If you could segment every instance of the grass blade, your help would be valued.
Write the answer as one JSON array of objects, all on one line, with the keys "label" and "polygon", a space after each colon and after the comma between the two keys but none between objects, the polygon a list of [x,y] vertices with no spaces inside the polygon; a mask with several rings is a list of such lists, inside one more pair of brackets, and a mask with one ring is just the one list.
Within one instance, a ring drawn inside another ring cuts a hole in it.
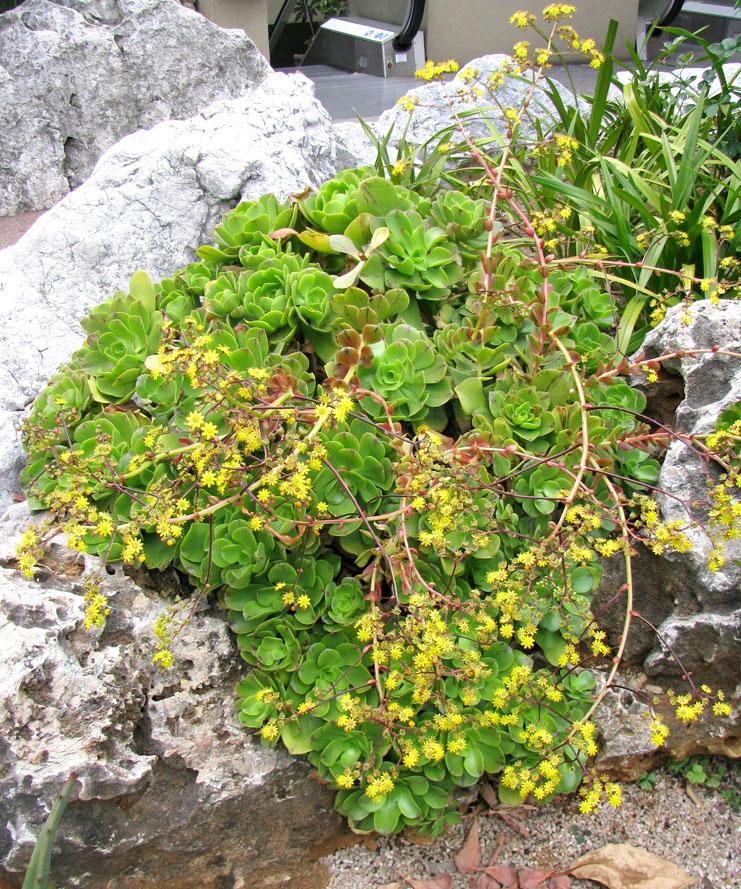
[{"label": "grass blade", "polygon": [[618,23],[615,19],[611,19],[608,28],[603,51],[606,58],[600,68],[595,90],[589,122],[588,133],[590,146],[595,147],[601,129],[610,85],[611,85],[613,72],[612,51],[617,33]]}]

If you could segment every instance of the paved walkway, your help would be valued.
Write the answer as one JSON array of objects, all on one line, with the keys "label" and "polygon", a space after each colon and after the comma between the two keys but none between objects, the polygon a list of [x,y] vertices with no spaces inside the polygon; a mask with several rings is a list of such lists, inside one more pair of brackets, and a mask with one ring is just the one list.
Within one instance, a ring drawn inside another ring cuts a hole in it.
[{"label": "paved walkway", "polygon": [[41,216],[44,211],[37,211],[25,213],[12,217],[0,217],[0,250],[15,243],[36,220]]}]

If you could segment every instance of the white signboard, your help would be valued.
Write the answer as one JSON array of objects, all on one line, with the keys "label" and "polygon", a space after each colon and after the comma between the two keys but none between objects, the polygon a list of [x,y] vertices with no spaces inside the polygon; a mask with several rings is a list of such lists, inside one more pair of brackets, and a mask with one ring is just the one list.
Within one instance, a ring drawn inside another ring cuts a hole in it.
[{"label": "white signboard", "polygon": [[344,20],[336,18],[331,18],[322,25],[323,29],[379,43],[383,42],[394,36],[394,32],[366,24]]}]

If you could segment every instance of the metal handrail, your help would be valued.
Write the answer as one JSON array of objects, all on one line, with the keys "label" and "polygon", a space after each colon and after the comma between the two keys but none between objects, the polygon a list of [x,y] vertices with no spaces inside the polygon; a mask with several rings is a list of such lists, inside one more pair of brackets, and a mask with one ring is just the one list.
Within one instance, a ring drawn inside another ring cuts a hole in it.
[{"label": "metal handrail", "polygon": [[393,41],[392,45],[395,50],[403,51],[407,50],[412,46],[413,40],[420,27],[425,8],[425,0],[410,0],[406,16],[399,31]]},{"label": "metal handrail", "polygon": [[[284,0],[269,37],[269,52],[272,57],[285,28],[297,4],[297,0]],[[309,21],[312,22],[307,0],[300,0]]]}]

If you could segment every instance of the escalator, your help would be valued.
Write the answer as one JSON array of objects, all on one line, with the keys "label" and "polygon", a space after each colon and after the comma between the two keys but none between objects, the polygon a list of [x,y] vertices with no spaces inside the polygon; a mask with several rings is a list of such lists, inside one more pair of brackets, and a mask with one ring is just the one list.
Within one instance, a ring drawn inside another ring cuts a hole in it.
[{"label": "escalator", "polygon": [[[316,31],[303,60],[303,66],[322,65],[350,72],[357,72],[385,78],[411,76],[425,63],[423,34],[420,30],[426,0],[406,0],[406,13],[401,25],[392,25],[382,21],[358,17],[333,17],[324,22]],[[284,28],[299,4],[306,0],[285,0],[270,35],[271,58],[278,49]]]}]

